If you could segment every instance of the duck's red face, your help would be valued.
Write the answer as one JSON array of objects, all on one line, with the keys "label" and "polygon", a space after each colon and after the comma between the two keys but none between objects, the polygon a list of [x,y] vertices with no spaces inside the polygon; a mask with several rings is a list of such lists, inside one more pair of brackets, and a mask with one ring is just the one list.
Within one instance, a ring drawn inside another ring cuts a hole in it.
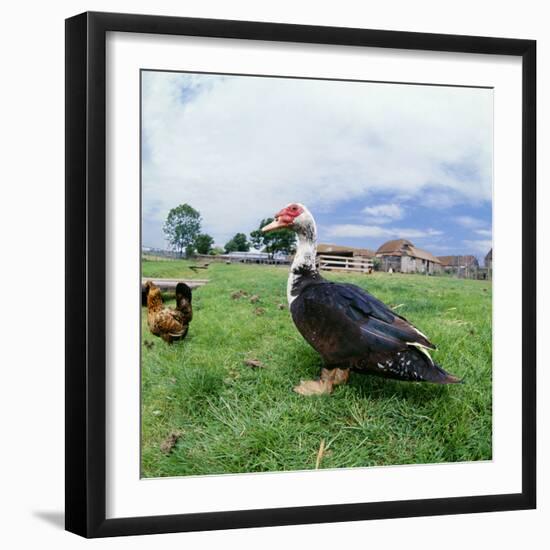
[{"label": "duck's red face", "polygon": [[262,228],[262,232],[267,232],[279,229],[287,228],[292,229],[296,218],[302,214],[304,210],[300,205],[293,203],[284,208],[275,215],[274,221]]}]

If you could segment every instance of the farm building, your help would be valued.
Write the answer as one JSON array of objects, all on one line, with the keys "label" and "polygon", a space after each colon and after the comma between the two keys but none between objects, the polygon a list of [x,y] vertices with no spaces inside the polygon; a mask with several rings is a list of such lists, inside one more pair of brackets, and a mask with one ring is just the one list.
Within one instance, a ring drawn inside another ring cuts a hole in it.
[{"label": "farm building", "polygon": [[371,259],[375,256],[375,252],[369,249],[363,248],[356,248],[344,245],[324,244],[319,244],[317,248],[317,252],[319,255],[332,256],[359,257]]},{"label": "farm building", "polygon": [[381,263],[381,269],[388,272],[391,267],[392,271],[406,273],[425,273],[429,274],[436,273],[441,271],[441,264],[440,260],[427,251],[416,247],[413,243],[406,239],[398,239],[389,241],[380,246],[376,252],[376,257],[380,259]]},{"label": "farm building", "polygon": [[484,261],[485,265],[486,268],[491,269],[492,269],[492,247],[485,257]]},{"label": "farm building", "polygon": [[374,251],[364,248],[357,248],[343,245],[325,244],[319,244],[317,248],[317,262],[321,270],[336,271],[348,271],[366,273],[371,273],[373,270],[373,264],[372,259],[374,256]]},{"label": "farm building", "polygon": [[484,268],[480,270],[482,272],[484,280],[485,279],[492,280],[493,270],[492,251],[492,247],[489,252],[487,254],[484,259]]},{"label": "farm building", "polygon": [[476,257],[472,255],[453,255],[451,256],[440,256],[436,257],[440,260],[442,270],[447,273],[453,273],[462,276],[471,276],[470,273],[476,273],[479,268],[479,263]]},{"label": "farm building", "polygon": [[288,264],[290,260],[290,257],[280,252],[278,252],[273,255],[268,254],[268,253],[255,250],[248,251],[236,251],[221,255],[218,257],[221,259],[234,262],[264,264]]}]

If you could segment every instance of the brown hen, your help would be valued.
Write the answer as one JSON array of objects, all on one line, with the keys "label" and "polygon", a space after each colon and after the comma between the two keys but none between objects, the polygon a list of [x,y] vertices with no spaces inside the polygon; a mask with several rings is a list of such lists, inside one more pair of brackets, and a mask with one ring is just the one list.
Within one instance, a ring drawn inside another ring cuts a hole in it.
[{"label": "brown hen", "polygon": [[176,308],[164,307],[160,289],[152,281],[147,281],[145,285],[145,290],[147,298],[148,315],[147,316],[149,328],[152,334],[161,338],[165,341],[170,344],[174,341],[183,339],[187,334],[190,323],[192,319],[192,295],[189,286],[181,282],[176,285]]}]

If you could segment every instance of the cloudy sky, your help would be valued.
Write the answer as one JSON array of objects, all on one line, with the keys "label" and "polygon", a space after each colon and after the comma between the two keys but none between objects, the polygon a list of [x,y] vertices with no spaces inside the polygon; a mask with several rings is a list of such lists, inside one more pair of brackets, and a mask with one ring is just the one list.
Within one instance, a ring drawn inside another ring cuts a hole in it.
[{"label": "cloudy sky", "polygon": [[388,239],[405,238],[435,254],[474,254],[482,258],[491,246],[492,168],[492,90],[448,87],[237,76],[226,76],[144,71],[142,75],[142,140],[143,246],[166,247],[161,227],[170,208],[186,202],[201,212],[204,228],[221,246],[237,232],[250,233],[263,217],[268,217],[290,202],[303,202],[316,217],[320,241],[375,249]]}]

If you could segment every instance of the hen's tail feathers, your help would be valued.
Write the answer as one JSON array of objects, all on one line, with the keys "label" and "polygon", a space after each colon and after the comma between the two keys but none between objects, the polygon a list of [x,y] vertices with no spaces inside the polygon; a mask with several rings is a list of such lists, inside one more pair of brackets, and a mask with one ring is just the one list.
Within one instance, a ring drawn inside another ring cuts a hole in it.
[{"label": "hen's tail feathers", "polygon": [[147,306],[147,299],[152,283],[151,281],[146,281],[142,288],[142,294],[141,292],[142,300],[142,306]]},{"label": "hen's tail feathers", "polygon": [[186,284],[180,281],[176,286],[176,303],[178,310],[186,303],[192,303],[192,295],[191,288]]}]

